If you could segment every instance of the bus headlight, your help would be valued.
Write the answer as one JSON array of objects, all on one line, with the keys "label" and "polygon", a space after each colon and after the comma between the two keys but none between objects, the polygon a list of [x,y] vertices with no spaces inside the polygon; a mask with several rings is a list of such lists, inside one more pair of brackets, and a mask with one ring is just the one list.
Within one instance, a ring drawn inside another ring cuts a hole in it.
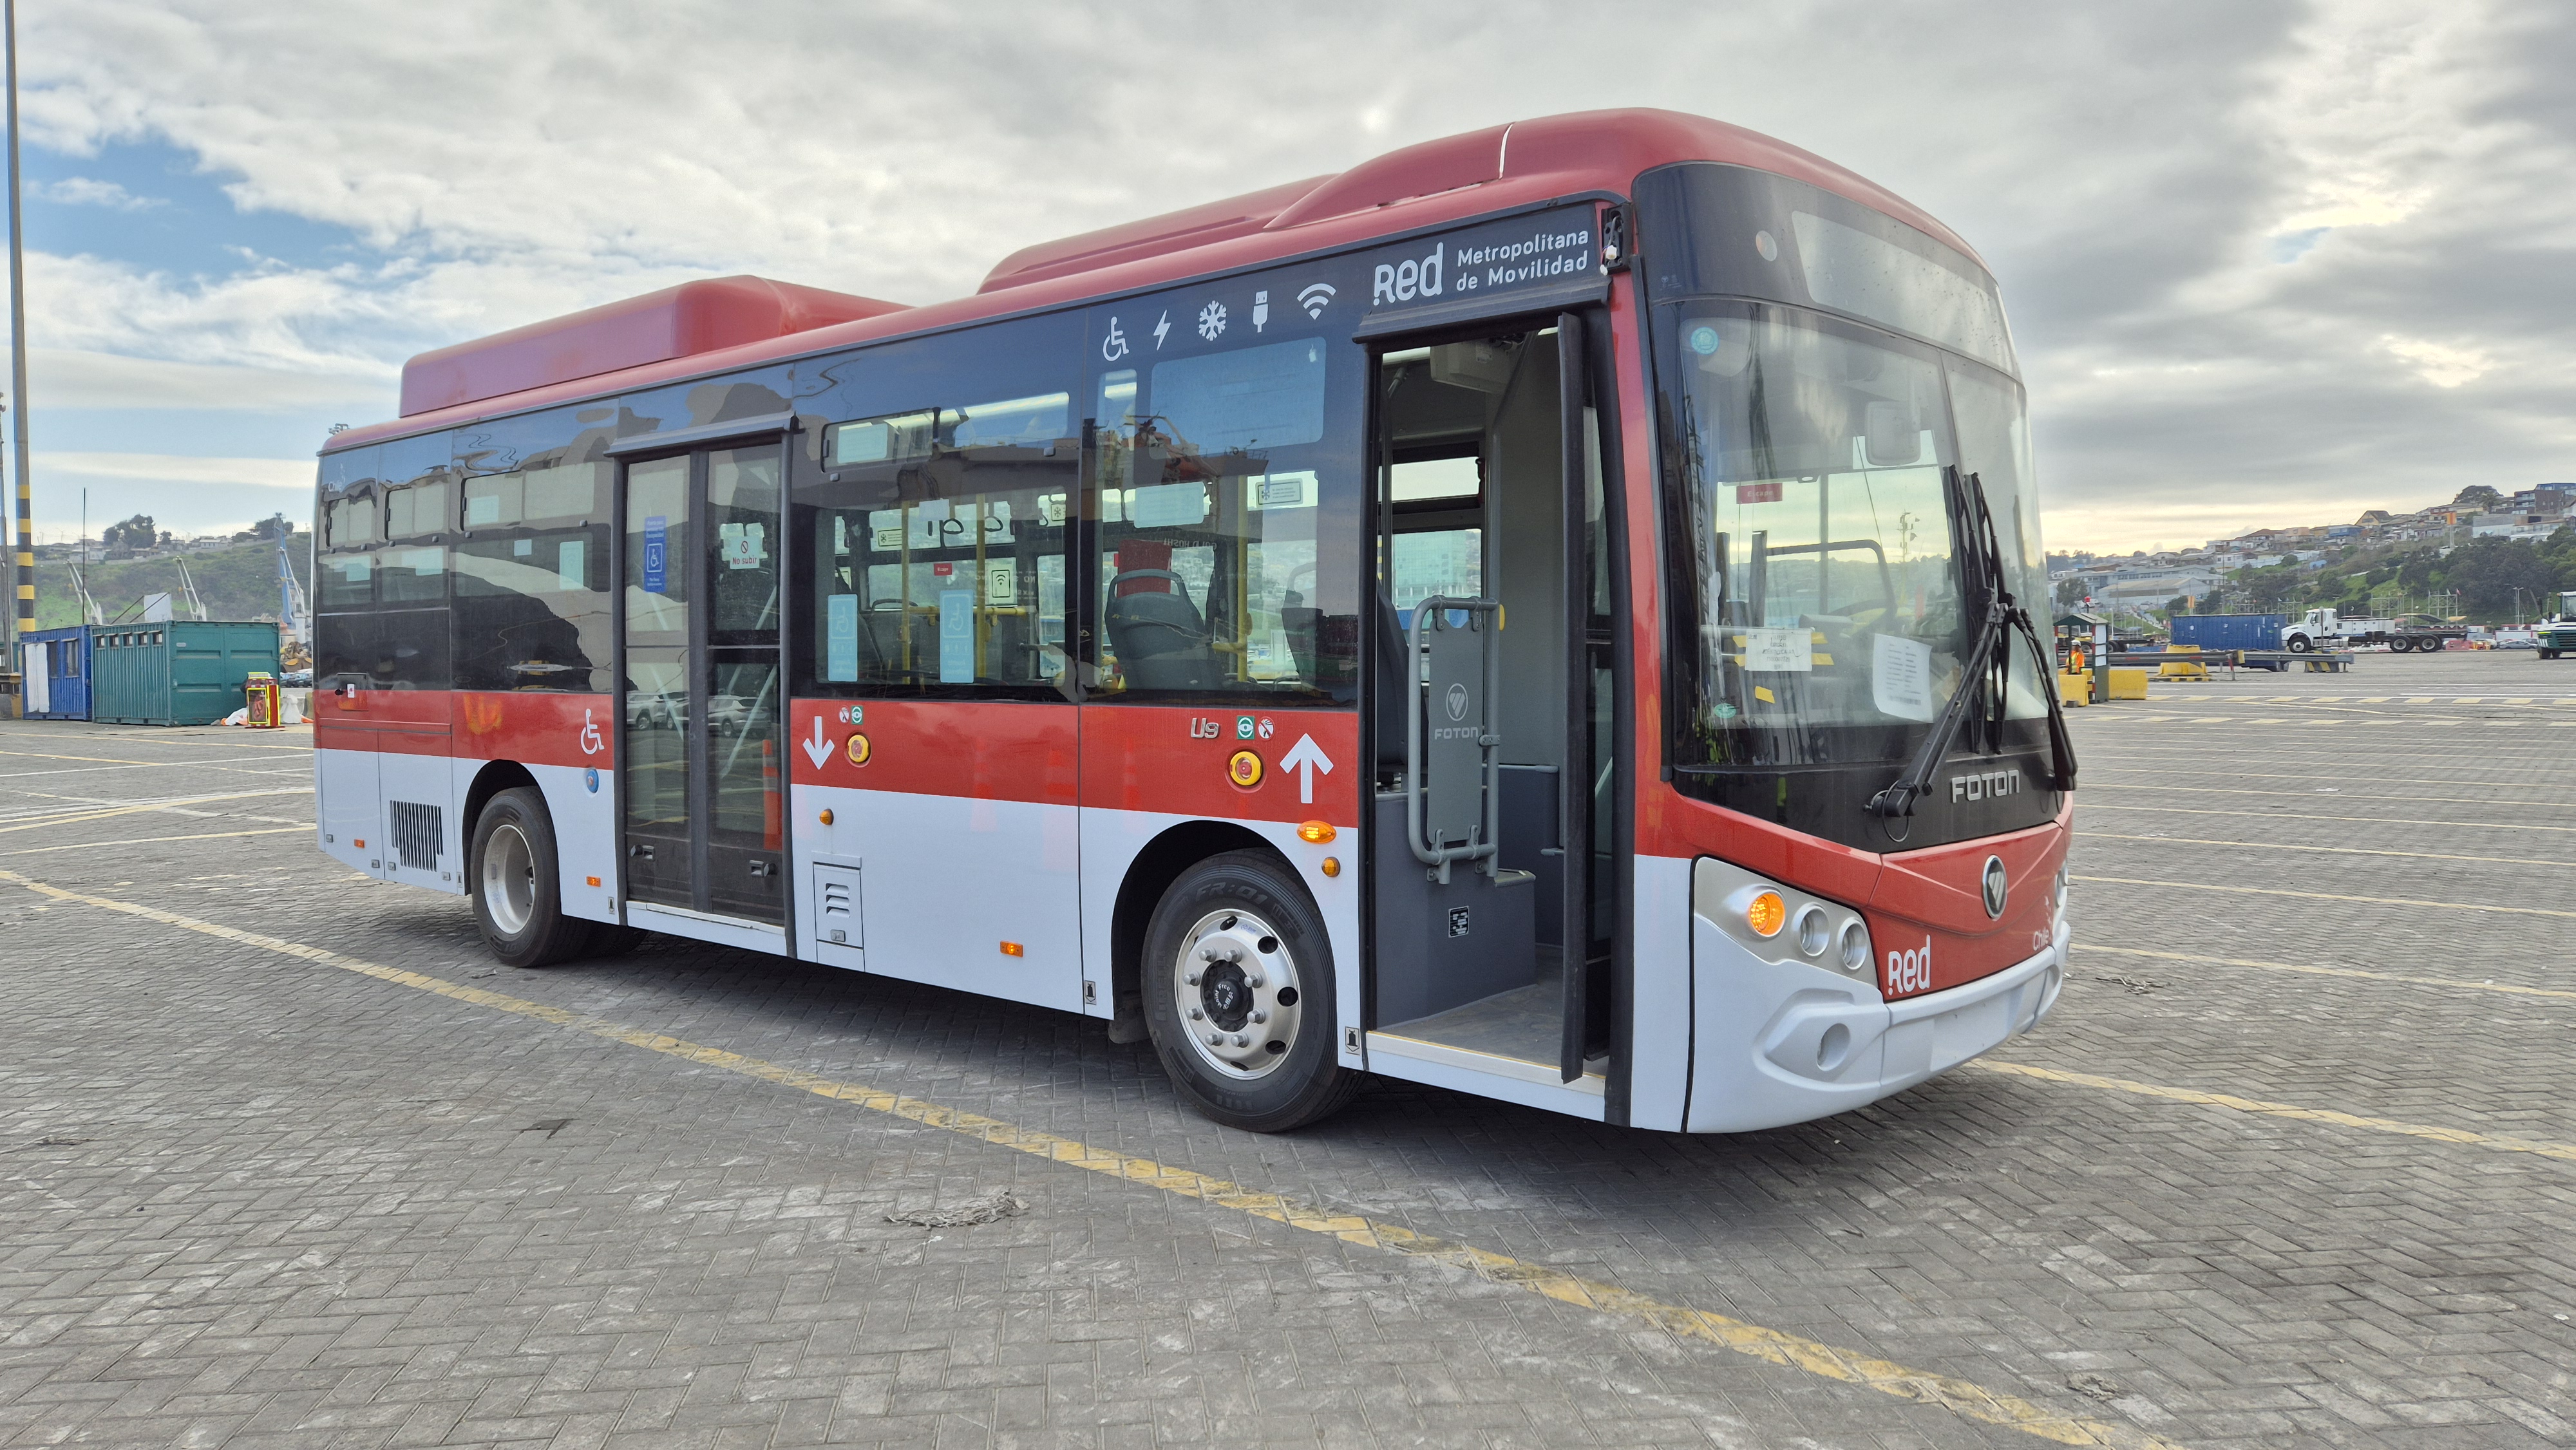
[{"label": "bus headlight", "polygon": [[1820,906],[1811,904],[1799,913],[1797,920],[1797,943],[1801,954],[1812,958],[1821,956],[1832,943],[1833,935],[1827,913]]},{"label": "bus headlight", "polygon": [[1874,954],[1866,928],[1862,921],[1856,917],[1846,923],[1841,934],[1840,964],[1847,972],[1860,973],[1870,971],[1874,962]]},{"label": "bus headlight", "polygon": [[1703,857],[1695,864],[1693,892],[1694,913],[1767,961],[1817,966],[1874,979],[1875,960],[1867,926],[1857,910],[1778,883],[1714,858]]}]

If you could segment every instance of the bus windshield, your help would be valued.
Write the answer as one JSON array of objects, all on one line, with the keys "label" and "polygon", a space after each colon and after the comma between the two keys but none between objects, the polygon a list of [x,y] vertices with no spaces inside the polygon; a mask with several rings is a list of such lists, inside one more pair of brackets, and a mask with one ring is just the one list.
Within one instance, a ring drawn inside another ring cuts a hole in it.
[{"label": "bus windshield", "polygon": [[[1895,762],[1908,756],[1958,688],[1983,603],[1965,598],[1946,470],[1979,473],[2005,541],[2006,588],[2042,602],[2035,528],[2024,527],[2026,463],[2019,388],[2002,375],[1853,324],[1783,306],[1713,301],[1671,308],[1669,383],[1699,641],[1676,683],[1690,709],[1678,765],[1767,767]],[[2015,644],[2006,718],[2032,721],[2046,716],[2040,663]]]}]

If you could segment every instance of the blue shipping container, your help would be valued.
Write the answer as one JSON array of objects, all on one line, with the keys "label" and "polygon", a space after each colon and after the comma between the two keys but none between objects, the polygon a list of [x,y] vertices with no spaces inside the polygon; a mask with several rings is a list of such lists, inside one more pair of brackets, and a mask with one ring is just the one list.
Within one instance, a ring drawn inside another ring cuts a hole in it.
[{"label": "blue shipping container", "polygon": [[90,719],[90,680],[92,665],[88,625],[33,631],[20,637],[23,701],[26,718],[73,720]]},{"label": "blue shipping container", "polygon": [[2277,614],[2189,615],[2171,617],[2172,642],[2176,645],[2197,646],[2205,650],[2277,650],[2281,648],[2280,631],[2288,622],[2287,616]]}]

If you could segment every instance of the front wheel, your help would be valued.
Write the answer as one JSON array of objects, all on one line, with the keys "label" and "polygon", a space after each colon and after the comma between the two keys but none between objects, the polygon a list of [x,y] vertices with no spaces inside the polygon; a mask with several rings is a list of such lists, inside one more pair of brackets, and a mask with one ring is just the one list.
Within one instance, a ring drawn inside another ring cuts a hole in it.
[{"label": "front wheel", "polygon": [[499,792],[486,803],[476,822],[468,879],[477,919],[491,954],[506,965],[525,968],[548,965],[581,954],[590,942],[592,924],[563,915],[555,839],[544,800],[534,788],[518,787]]},{"label": "front wheel", "polygon": [[1357,1088],[1361,1074],[1341,1067],[1333,1043],[1336,1020],[1333,961],[1321,917],[1296,877],[1265,852],[1244,849],[1215,856],[1188,869],[1165,893],[1148,930],[1141,976],[1147,1025],[1164,1067],[1184,1098],[1219,1123],[1254,1131],[1282,1132],[1311,1123],[1339,1109]]},{"label": "front wheel", "polygon": [[2287,643],[2286,647],[2289,652],[2301,654],[2312,652],[2313,647],[2311,641],[2305,636],[2293,636]]}]

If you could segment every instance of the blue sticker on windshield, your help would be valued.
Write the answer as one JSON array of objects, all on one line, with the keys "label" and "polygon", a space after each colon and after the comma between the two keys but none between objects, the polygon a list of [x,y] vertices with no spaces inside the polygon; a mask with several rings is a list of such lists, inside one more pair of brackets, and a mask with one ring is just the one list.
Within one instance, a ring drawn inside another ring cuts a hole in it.
[{"label": "blue sticker on windshield", "polygon": [[1715,327],[1701,326],[1694,329],[1689,336],[1689,343],[1693,350],[1702,356],[1713,355],[1721,343]]}]

